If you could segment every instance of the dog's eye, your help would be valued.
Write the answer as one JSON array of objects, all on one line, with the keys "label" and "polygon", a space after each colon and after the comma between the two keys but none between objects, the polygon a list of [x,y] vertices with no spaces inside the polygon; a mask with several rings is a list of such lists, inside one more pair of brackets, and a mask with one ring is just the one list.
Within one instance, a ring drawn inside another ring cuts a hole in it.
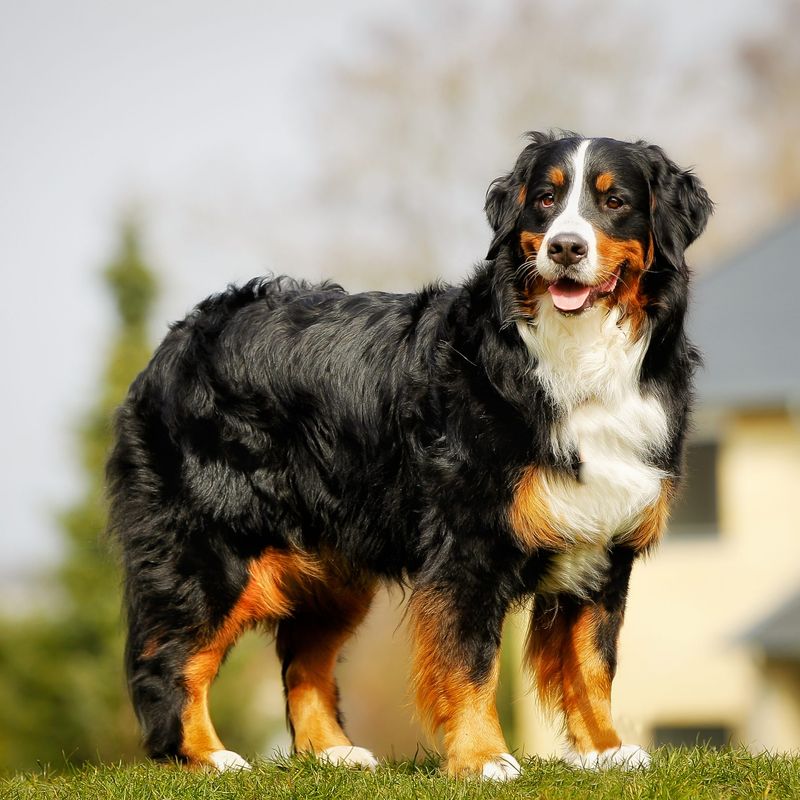
[{"label": "dog's eye", "polygon": [[624,204],[623,200],[616,196],[609,196],[606,201],[606,207],[613,210],[617,210],[621,208]]},{"label": "dog's eye", "polygon": [[540,205],[544,208],[548,208],[554,205],[555,198],[553,192],[548,192],[540,196],[539,201]]}]

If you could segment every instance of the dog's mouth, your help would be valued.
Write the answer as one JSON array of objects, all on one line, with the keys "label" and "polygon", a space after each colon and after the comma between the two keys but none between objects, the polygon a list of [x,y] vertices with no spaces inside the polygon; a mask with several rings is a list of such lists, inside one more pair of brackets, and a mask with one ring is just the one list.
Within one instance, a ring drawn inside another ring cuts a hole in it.
[{"label": "dog's mouth", "polygon": [[600,285],[587,285],[568,278],[563,278],[549,284],[547,289],[550,294],[556,309],[564,314],[574,314],[583,312],[592,306],[597,298],[612,293],[616,287],[619,279],[619,269]]}]

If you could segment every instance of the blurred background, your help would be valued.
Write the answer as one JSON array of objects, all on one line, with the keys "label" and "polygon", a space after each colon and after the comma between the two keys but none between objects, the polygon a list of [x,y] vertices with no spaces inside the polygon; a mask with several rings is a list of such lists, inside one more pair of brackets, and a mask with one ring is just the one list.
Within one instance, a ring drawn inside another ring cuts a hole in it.
[{"label": "blurred background", "polygon": [[[290,4],[257,0],[136,0],[14,3],[0,0],[0,351],[2,359],[0,492],[0,769],[140,757],[137,733],[122,685],[118,574],[103,537],[102,468],[111,410],[168,326],[207,294],[266,271],[341,281],[349,289],[409,290],[432,278],[459,281],[486,252],[490,234],[481,209],[487,184],[511,167],[528,130],[554,127],[661,144],[682,166],[694,165],[718,206],[709,230],[688,256],[697,273],[691,329],[707,357],[689,460],[691,480],[660,553],[635,571],[615,693],[616,717],[625,739],[646,744],[740,743],[755,750],[800,748],[800,526],[796,508],[800,474],[800,341],[796,299],[800,291],[800,5],[794,0],[560,2],[448,0],[296,0]],[[383,595],[340,666],[345,712],[353,739],[385,757],[412,756],[428,743],[412,719],[401,595]],[[270,643],[251,633],[226,665],[213,695],[213,711],[225,744],[248,754],[267,754],[288,745],[277,664]],[[557,730],[540,717],[518,665],[524,613],[508,620],[500,710],[513,747],[545,755],[558,750]]]}]

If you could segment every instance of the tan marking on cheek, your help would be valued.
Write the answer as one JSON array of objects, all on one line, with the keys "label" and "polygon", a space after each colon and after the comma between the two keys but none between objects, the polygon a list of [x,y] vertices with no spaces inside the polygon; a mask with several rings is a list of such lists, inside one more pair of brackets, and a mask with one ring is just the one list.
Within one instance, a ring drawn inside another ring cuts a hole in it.
[{"label": "tan marking on cheek", "polygon": [[624,317],[630,321],[633,336],[637,337],[641,334],[646,316],[645,309],[648,299],[641,290],[641,276],[652,261],[652,237],[650,237],[647,256],[641,243],[635,240],[616,239],[608,236],[601,231],[597,231],[597,247],[600,265],[601,279],[605,280],[624,266],[616,289],[604,302],[619,304],[624,310]]},{"label": "tan marking on cheek", "polygon": [[546,292],[547,284],[538,274],[533,266],[535,259],[544,239],[544,234],[527,231],[521,231],[520,236],[520,247],[526,259],[531,266],[524,275],[523,285],[519,290],[520,294],[518,299],[520,311],[527,317],[532,318],[536,315],[539,297]]},{"label": "tan marking on cheek", "polygon": [[538,275],[528,281],[524,290],[518,298],[518,309],[522,316],[529,320],[533,320],[537,314],[541,297],[546,293],[547,287],[546,282]]},{"label": "tan marking on cheek", "polygon": [[636,240],[615,239],[605,234],[601,231],[596,231],[598,256],[599,256],[601,271],[604,276],[609,276],[624,263],[628,266],[628,271],[639,272],[644,271],[646,263],[644,250],[641,243]]},{"label": "tan marking on cheek", "polygon": [[598,175],[596,179],[595,185],[598,191],[602,193],[609,191],[614,184],[614,175],[610,172],[603,172]]},{"label": "tan marking on cheek", "polygon": [[541,246],[545,234],[522,231],[520,234],[520,246],[526,258],[531,259],[535,258]]},{"label": "tan marking on cheek", "polygon": [[522,185],[519,190],[517,197],[517,201],[520,206],[524,204],[526,199],[527,193],[527,187],[524,185]]},{"label": "tan marking on cheek", "polygon": [[521,543],[530,550],[534,550],[543,548],[561,550],[567,545],[563,535],[559,533],[545,498],[545,489],[543,483],[543,472],[541,468],[528,467],[523,472],[517,484],[509,511],[509,519],[513,532]]},{"label": "tan marking on cheek", "polygon": [[548,177],[553,186],[561,188],[564,185],[566,180],[565,175],[562,169],[558,167],[551,167],[548,173]]}]

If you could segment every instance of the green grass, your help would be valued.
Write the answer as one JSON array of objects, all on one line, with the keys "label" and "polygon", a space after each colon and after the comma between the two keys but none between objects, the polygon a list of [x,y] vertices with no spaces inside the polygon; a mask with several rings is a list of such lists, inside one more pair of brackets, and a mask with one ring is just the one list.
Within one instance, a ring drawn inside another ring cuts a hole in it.
[{"label": "green grass", "polygon": [[99,798],[118,800],[227,800],[273,800],[339,798],[373,800],[458,800],[462,798],[494,798],[550,800],[590,798],[594,800],[626,800],[636,798],[662,798],[666,800],[725,800],[729,798],[800,798],[800,757],[753,755],[741,750],[657,750],[650,770],[630,773],[614,770],[599,774],[573,770],[557,762],[528,759],[523,765],[524,777],[510,784],[492,784],[471,780],[452,781],[439,773],[433,760],[420,764],[405,762],[384,766],[372,774],[324,765],[307,758],[290,758],[278,762],[260,761],[251,773],[217,775],[149,764],[76,768],[0,777],[0,797],[4,800]]}]

